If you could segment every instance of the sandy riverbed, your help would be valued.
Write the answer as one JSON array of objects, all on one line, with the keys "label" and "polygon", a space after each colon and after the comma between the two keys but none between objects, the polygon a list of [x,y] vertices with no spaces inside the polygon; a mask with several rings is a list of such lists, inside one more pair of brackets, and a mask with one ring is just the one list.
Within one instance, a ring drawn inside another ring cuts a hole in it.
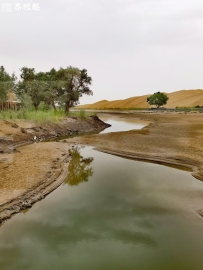
[{"label": "sandy riverbed", "polygon": [[[91,117],[84,120],[72,118],[68,118],[57,124],[39,126],[33,123],[22,121],[13,122],[9,121],[2,121],[0,133],[0,190],[1,194],[0,199],[0,222],[12,216],[11,215],[31,206],[35,202],[43,198],[52,191],[61,185],[68,172],[67,170],[70,159],[69,149],[75,146],[64,141],[40,142],[42,139],[55,138],[55,140],[61,136],[68,136],[101,131],[107,126],[96,117]],[[17,145],[28,144],[23,146],[17,147]],[[36,141],[32,140],[36,135]]]},{"label": "sandy riverbed", "polygon": [[152,122],[149,125],[141,130],[135,130],[124,132],[111,133],[87,136],[70,139],[69,141],[72,142],[91,145],[95,146],[98,150],[118,155],[141,160],[152,161],[159,163],[175,166],[179,166],[190,169],[194,177],[195,177],[203,181],[203,114],[199,113],[191,113],[187,114],[183,113],[136,113],[128,115],[129,117],[142,119]]},{"label": "sandy riverbed", "polygon": [[[135,113],[128,115],[131,118],[138,118],[152,122],[141,130],[135,130],[124,132],[90,135],[67,139],[67,142],[59,142],[39,143],[17,148],[19,152],[5,153],[1,154],[0,159],[1,182],[0,185],[1,192],[0,203],[0,220],[3,220],[18,212],[22,209],[29,207],[35,202],[41,199],[60,185],[63,181],[67,172],[68,163],[70,159],[68,151],[73,144],[85,144],[95,146],[98,150],[113,154],[130,158],[183,167],[191,170],[194,177],[203,180],[203,139],[203,114],[183,114],[173,113],[169,114],[161,113]],[[86,131],[90,126],[86,125]],[[14,126],[13,130],[17,129]]]}]

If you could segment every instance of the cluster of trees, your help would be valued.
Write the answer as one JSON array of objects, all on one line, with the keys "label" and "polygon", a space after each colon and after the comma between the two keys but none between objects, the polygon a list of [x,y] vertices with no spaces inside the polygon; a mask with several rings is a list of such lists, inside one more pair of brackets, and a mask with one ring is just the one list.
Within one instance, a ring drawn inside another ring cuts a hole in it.
[{"label": "cluster of trees", "polygon": [[5,101],[7,98],[7,92],[11,89],[13,89],[15,84],[16,78],[15,74],[14,73],[11,75],[7,72],[6,71],[4,67],[5,66],[0,66],[0,101]]},{"label": "cluster of trees", "polygon": [[30,100],[37,111],[39,105],[42,101],[49,106],[52,106],[56,111],[56,104],[66,107],[65,108],[66,113],[68,113],[70,108],[78,104],[80,98],[83,94],[88,95],[94,94],[90,88],[92,82],[92,78],[88,76],[86,68],[81,70],[77,68],[70,66],[66,68],[61,68],[57,70],[53,68],[47,72],[36,72],[34,68],[24,67],[20,69],[21,72],[19,81],[17,81],[16,77],[13,73],[11,76],[5,71],[4,67],[0,67],[5,74],[2,75],[3,80],[2,81],[0,72],[0,82],[5,82],[4,87],[0,87],[0,100],[5,100],[7,91],[12,89],[16,94],[22,103],[26,105]]},{"label": "cluster of trees", "polygon": [[[20,79],[18,82],[14,73],[11,75],[7,72],[3,66],[0,66],[0,101],[6,101],[8,90],[13,90],[21,101],[21,104],[25,107],[31,103],[37,111],[39,103],[43,101],[47,106],[52,107],[56,110],[56,104],[60,105],[65,107],[65,112],[68,113],[70,108],[78,104],[79,100],[82,95],[92,95],[93,93],[90,87],[92,82],[92,78],[87,74],[87,70],[85,69],[80,70],[80,69],[70,66],[66,68],[61,68],[57,70],[53,68],[47,72],[36,72],[34,68],[24,67],[20,69]],[[157,92],[147,98],[147,102],[151,105],[156,105],[158,108],[166,104],[168,100],[168,96],[165,93]]]}]

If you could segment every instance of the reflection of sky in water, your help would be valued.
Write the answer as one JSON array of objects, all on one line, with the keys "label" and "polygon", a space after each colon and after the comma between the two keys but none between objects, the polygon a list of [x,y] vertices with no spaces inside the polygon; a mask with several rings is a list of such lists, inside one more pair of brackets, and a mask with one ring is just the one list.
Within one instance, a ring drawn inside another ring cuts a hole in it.
[{"label": "reflection of sky in water", "polygon": [[101,120],[111,125],[112,126],[108,128],[101,132],[100,133],[100,134],[113,132],[126,131],[136,129],[141,129],[148,124],[148,122],[140,120],[140,119],[123,117],[113,116],[108,116],[104,115],[100,114],[102,115],[98,115]]},{"label": "reflection of sky in water", "polygon": [[203,243],[203,222],[190,212],[197,207],[201,206],[203,191],[203,183],[193,178],[188,172],[172,169],[167,167],[124,159],[98,152],[86,147],[80,151],[80,156],[95,158],[85,167],[93,172],[87,182],[82,181],[83,176],[78,165],[78,158],[74,166],[81,178],[80,184],[77,177],[77,186],[69,186],[68,181],[44,200],[36,204],[33,208],[26,212],[15,216],[0,228],[0,269],[98,269],[157,269],[179,269],[198,270],[203,268],[203,259],[200,251]]}]

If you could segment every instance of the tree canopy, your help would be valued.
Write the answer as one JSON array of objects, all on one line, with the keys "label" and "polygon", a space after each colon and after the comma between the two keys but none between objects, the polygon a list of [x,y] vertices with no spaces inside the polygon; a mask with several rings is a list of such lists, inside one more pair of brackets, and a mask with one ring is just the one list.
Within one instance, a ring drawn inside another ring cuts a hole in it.
[{"label": "tree canopy", "polygon": [[148,98],[147,96],[147,102],[151,105],[155,105],[158,109],[161,106],[165,105],[166,104],[167,104],[168,99],[169,99],[167,95],[163,93],[159,92],[158,92],[154,93],[155,94],[149,96]]},{"label": "tree canopy", "polygon": [[90,90],[89,86],[91,85],[92,79],[92,78],[88,76],[87,71],[86,69],[78,70],[80,69],[76,68],[69,66],[71,67],[69,67],[65,69],[61,68],[56,72],[55,76],[58,82],[59,82],[56,88],[56,92],[57,94],[58,100],[60,103],[65,105],[65,111],[68,112],[70,108],[78,104],[79,103],[79,99],[83,94],[87,95],[91,95],[93,94],[92,90]]},{"label": "tree canopy", "polygon": [[0,66],[0,101],[5,101],[7,99],[7,95],[8,91],[13,89],[16,78],[15,74],[14,73],[11,75],[5,70],[4,66]]},{"label": "tree canopy", "polygon": [[93,93],[89,87],[92,83],[92,79],[87,73],[86,69],[81,70],[77,68],[69,66],[70,67],[57,69],[56,71],[53,67],[49,72],[42,72],[36,73],[35,68],[30,68],[24,67],[20,70],[21,72],[21,79],[16,86],[15,90],[19,98],[26,94],[30,96],[34,106],[36,110],[41,102],[42,101],[56,109],[55,104],[59,104],[65,107],[66,114],[68,113],[70,108],[78,104],[80,98],[84,95],[92,95]]}]

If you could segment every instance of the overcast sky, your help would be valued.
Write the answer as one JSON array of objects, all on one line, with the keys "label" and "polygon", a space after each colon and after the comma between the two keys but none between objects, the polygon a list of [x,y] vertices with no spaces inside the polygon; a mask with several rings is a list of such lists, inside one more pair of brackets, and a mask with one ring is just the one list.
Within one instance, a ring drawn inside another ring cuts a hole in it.
[{"label": "overcast sky", "polygon": [[[33,67],[38,71],[47,71],[53,68],[65,67],[70,65],[87,69],[89,74],[93,79],[92,89],[94,93],[93,97],[82,98],[81,103],[91,103],[103,99],[111,100],[128,98],[134,96],[152,93],[158,91],[171,92],[182,89],[192,89],[203,88],[203,0],[71,0],[17,1],[9,0],[5,2],[0,0],[0,25],[1,29],[0,46],[0,65],[4,65],[7,70],[19,74],[19,68],[24,66]],[[40,10],[32,10],[26,11],[24,4],[28,4],[34,9],[38,6],[33,3],[39,4]],[[5,11],[5,3],[10,4],[10,12]],[[19,2],[22,9],[17,10]]]}]

